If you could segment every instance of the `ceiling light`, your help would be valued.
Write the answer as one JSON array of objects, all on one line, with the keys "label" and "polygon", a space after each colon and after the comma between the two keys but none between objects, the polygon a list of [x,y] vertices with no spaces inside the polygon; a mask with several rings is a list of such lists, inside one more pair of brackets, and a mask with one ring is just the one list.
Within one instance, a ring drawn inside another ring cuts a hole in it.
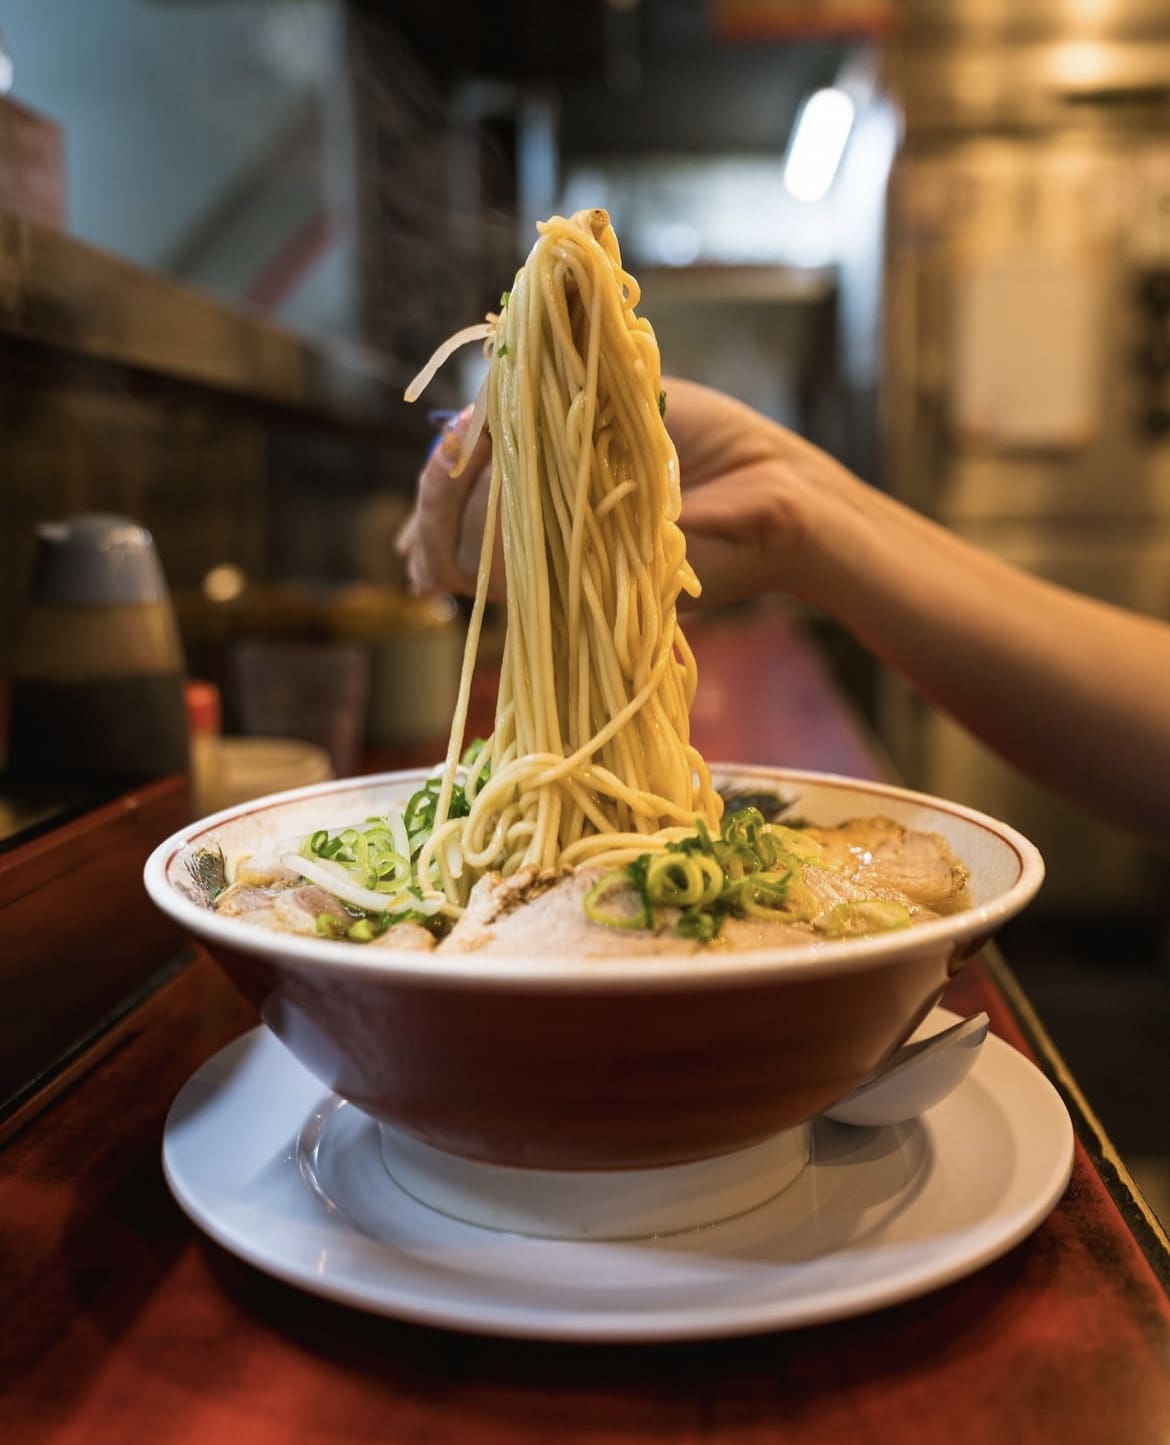
[{"label": "ceiling light", "polygon": [[853,102],[844,91],[834,88],[823,88],[807,98],[799,114],[788,150],[783,177],[785,188],[794,199],[807,203],[819,201],[827,195],[833,183],[851,130],[855,111]]}]

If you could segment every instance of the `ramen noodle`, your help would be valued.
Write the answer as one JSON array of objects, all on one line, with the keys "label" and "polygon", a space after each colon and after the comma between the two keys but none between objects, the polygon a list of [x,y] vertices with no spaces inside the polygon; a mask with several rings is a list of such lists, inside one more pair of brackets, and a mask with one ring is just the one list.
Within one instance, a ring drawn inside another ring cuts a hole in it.
[{"label": "ramen noodle", "polygon": [[[624,268],[607,212],[592,210],[540,223],[538,239],[496,314],[451,342],[483,338],[491,363],[462,454],[469,455],[482,417],[492,437],[492,464],[482,551],[458,698],[431,834],[419,860],[419,878],[458,907],[484,872],[623,863],[694,828],[697,817],[715,828],[723,809],[703,760],[689,741],[689,712],[696,688],[696,667],[675,613],[679,592],[700,593],[677,521],[680,509],[678,461],[665,424],[659,350],[649,322],[636,314],[639,286]],[[502,536],[506,586],[506,634],[493,732],[462,783],[467,813],[451,816],[497,527]],[[448,342],[406,395],[412,400],[452,348]]]},{"label": "ramen noodle", "polygon": [[[406,393],[412,400],[457,345],[482,341],[490,363],[455,470],[466,465],[484,423],[491,429],[492,461],[477,585],[445,764],[404,803],[381,816],[278,842],[227,872],[224,858],[205,857],[219,911],[272,927],[394,948],[588,955],[787,945],[888,931],[965,907],[967,871],[941,838],[874,817],[827,829],[781,820],[793,800],[730,797],[727,810],[688,734],[697,669],[675,615],[679,593],[700,591],[681,533],[678,461],[666,427],[658,346],[604,210],[548,219],[499,311],[444,343]],[[506,633],[492,735],[468,752],[464,733],[497,536],[502,539],[506,588]]]}]

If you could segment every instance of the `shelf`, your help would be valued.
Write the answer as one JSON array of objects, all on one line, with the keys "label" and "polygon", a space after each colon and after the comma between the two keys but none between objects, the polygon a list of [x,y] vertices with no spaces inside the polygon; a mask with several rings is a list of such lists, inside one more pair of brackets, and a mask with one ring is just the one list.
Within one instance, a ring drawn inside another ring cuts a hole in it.
[{"label": "shelf", "polygon": [[396,421],[404,382],[390,362],[357,344],[302,335],[275,325],[262,316],[234,306],[86,244],[65,233],[13,215],[0,213],[0,336],[92,362],[202,386],[303,411],[323,413],[345,422],[385,425]]}]

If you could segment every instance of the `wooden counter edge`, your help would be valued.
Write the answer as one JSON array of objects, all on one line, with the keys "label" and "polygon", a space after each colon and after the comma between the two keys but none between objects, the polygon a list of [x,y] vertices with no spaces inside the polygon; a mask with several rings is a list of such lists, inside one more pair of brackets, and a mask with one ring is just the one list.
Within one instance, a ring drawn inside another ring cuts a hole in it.
[{"label": "wooden counter edge", "polygon": [[1089,1159],[1163,1288],[1170,1294],[1170,1236],[1146,1200],[1117,1149],[1002,954],[994,945],[983,950],[982,959],[994,986],[998,989],[1035,1056],[1035,1061],[1059,1093],[1073,1121],[1074,1131]]}]

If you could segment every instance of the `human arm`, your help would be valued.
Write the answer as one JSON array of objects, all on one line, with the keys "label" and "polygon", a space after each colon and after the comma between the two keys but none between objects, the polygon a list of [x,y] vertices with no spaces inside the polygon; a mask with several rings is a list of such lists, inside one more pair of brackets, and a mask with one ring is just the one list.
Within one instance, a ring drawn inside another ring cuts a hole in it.
[{"label": "human arm", "polygon": [[[852,475],[822,451],[721,393],[668,378],[666,421],[679,452],[688,553],[710,603],[780,591],[830,613],[874,653],[1000,755],[1029,775],[1161,844],[1170,846],[1170,626],[1054,586],[974,546]],[[460,533],[474,537],[475,523],[464,510],[468,483],[445,492],[441,462],[421,479],[419,512],[430,517],[425,546],[411,549],[412,577],[461,590],[473,584],[474,544],[462,543],[463,565],[454,565]],[[443,561],[419,560],[426,551]]]},{"label": "human arm", "polygon": [[[1170,625],[1056,586],[993,556],[856,478],[818,449],[760,418],[757,444],[771,455],[734,477],[714,476],[685,491],[683,518],[690,556],[710,597],[726,599],[770,591],[785,591],[831,614],[864,645],[996,752],[1033,778],[1163,846],[1170,846]],[[676,415],[676,442],[683,451],[691,418]],[[692,416],[705,422],[702,397]]]},{"label": "human arm", "polygon": [[[458,468],[462,439],[470,422],[472,408],[468,407],[451,420],[428,455],[419,474],[414,508],[397,541],[411,586],[418,592],[443,591],[470,596],[475,591],[491,458],[490,441],[482,435],[463,468]],[[807,446],[748,407],[721,393],[687,381],[667,378],[667,422],[678,451],[682,485],[693,492],[710,481],[720,484],[714,511],[719,512],[719,500],[751,487],[762,496],[770,485],[777,435],[789,438],[792,443]],[[754,581],[750,591],[767,590],[762,555],[749,573],[744,572],[737,545],[712,544],[710,562],[715,574],[703,590],[717,599],[738,586],[748,574]],[[498,597],[503,591],[502,555],[497,547],[490,592]],[[815,447],[807,447],[810,458],[825,457]]]}]

